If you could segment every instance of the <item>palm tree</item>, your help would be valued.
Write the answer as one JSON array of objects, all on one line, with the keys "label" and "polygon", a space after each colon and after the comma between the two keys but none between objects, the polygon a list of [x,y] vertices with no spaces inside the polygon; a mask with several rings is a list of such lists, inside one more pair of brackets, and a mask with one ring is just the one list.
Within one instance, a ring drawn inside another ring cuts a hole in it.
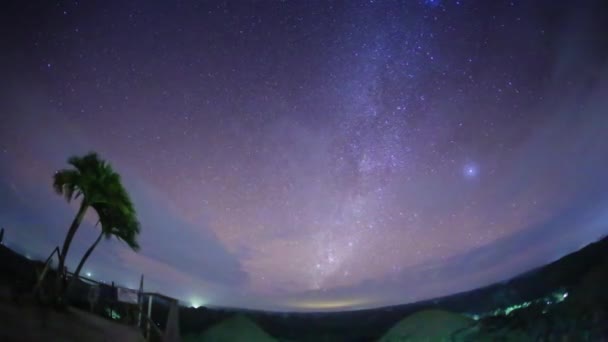
[{"label": "palm tree", "polygon": [[[62,274],[70,245],[89,207],[93,208],[96,212],[102,225],[102,233],[104,225],[116,228],[116,224],[120,222],[129,222],[127,218],[131,214],[133,222],[137,222],[135,218],[135,211],[127,193],[122,185],[120,177],[112,168],[110,164],[100,159],[96,153],[92,152],[82,157],[74,156],[68,159],[68,163],[74,168],[60,170],[54,175],[53,186],[57,193],[64,196],[69,203],[73,199],[82,198],[79,209],[68,230],[59,257],[58,271]],[[57,296],[60,301],[64,291],[62,276],[57,276]],[[106,229],[108,233],[112,231],[111,227]]]}]

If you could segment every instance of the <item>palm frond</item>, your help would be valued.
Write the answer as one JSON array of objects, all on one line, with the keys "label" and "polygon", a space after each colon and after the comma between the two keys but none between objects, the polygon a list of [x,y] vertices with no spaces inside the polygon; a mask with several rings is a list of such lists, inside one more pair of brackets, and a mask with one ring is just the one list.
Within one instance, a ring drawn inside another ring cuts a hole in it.
[{"label": "palm frond", "polygon": [[112,168],[111,164],[103,160],[93,151],[83,156],[75,156],[68,159],[68,163],[75,169],[60,170],[54,177],[53,185],[56,192],[65,196],[68,201],[81,196],[97,213],[103,234],[107,238],[114,236],[125,243],[134,250],[138,250],[137,237],[141,231],[136,211],[128,193],[122,184],[121,176]]},{"label": "palm frond", "polygon": [[53,179],[53,187],[56,193],[65,197],[68,202],[73,198],[73,194],[80,188],[81,179],[80,175],[77,171],[73,170],[64,169],[59,171],[54,174]]}]

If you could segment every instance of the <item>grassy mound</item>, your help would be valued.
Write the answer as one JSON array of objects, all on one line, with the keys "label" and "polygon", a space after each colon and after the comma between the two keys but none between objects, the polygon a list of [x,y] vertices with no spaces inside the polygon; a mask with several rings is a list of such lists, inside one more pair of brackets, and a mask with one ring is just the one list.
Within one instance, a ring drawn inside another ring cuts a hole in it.
[{"label": "grassy mound", "polygon": [[184,337],[183,342],[206,342],[208,341],[219,342],[273,342],[277,340],[273,338],[252,321],[248,318],[242,315],[237,315],[213,326],[198,336],[188,336]]},{"label": "grassy mound", "polygon": [[452,341],[454,337],[460,332],[466,330],[475,324],[474,320],[466,316],[460,314],[439,310],[425,310],[413,314],[400,321],[388,331],[379,341],[383,342],[412,341]]}]

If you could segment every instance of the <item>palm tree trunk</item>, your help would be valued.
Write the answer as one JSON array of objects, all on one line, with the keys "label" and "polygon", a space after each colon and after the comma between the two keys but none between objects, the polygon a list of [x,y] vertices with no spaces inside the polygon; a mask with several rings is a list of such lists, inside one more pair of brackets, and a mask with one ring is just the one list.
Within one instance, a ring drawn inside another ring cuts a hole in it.
[{"label": "palm tree trunk", "polygon": [[72,277],[68,285],[67,291],[70,291],[71,289],[74,285],[86,261],[101,240],[101,239],[103,235],[103,230],[101,230],[99,235],[93,244],[91,245],[83,256],[72,276]]},{"label": "palm tree trunk", "polygon": [[67,255],[70,245],[77,230],[85,215],[88,205],[83,198],[79,210],[72,223],[65,238],[59,258],[58,273],[56,283],[57,296],[61,297],[63,293],[63,272]]}]

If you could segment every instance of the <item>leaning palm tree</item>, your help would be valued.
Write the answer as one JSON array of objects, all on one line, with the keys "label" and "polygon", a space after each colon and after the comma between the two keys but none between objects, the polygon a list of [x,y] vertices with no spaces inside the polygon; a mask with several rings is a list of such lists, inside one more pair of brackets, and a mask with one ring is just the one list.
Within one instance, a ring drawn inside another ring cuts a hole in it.
[{"label": "leaning palm tree", "polygon": [[112,168],[110,164],[100,159],[96,153],[92,152],[82,157],[70,157],[68,162],[73,168],[60,170],[54,175],[53,186],[57,193],[64,196],[68,202],[74,199],[81,198],[79,209],[68,230],[59,257],[58,274],[56,286],[58,298],[61,302],[64,289],[62,276],[68,251],[73,238],[89,208],[93,208],[97,213],[102,224],[111,217],[119,217],[130,212],[134,215],[133,206],[121,182],[120,177]]}]

